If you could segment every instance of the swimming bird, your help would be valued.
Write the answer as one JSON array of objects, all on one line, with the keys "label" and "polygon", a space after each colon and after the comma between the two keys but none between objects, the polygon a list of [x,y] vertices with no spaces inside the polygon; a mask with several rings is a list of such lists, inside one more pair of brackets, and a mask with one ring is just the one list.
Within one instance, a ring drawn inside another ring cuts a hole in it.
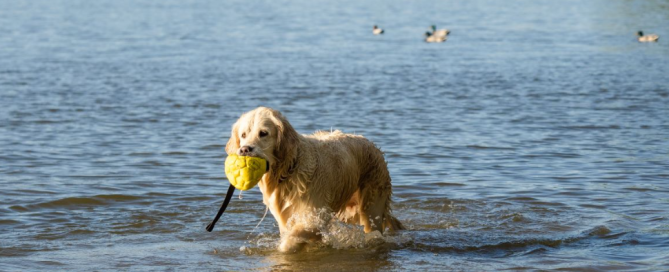
[{"label": "swimming bird", "polygon": [[660,37],[656,34],[652,34],[644,35],[643,31],[638,31],[637,34],[639,43],[640,42],[657,42],[659,38]]},{"label": "swimming bird", "polygon": [[373,34],[375,35],[379,35],[384,33],[384,30],[380,28],[377,27],[377,25],[374,25],[373,28]]},{"label": "swimming bird", "polygon": [[432,36],[441,37],[446,37],[449,33],[450,35],[450,30],[446,29],[441,29],[437,30],[435,25],[430,26],[431,32],[427,32]]},{"label": "swimming bird", "polygon": [[432,43],[438,43],[446,41],[447,37],[448,36],[437,36],[430,32],[426,32],[425,35],[425,42]]}]

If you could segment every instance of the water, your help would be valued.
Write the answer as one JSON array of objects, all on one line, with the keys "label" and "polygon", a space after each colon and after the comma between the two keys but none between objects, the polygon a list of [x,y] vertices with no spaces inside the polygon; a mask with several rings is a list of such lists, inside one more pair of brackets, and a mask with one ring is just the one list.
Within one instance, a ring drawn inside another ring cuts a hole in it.
[{"label": "water", "polygon": [[[665,1],[446,1],[339,1],[58,1],[2,1],[0,11],[0,228],[0,270],[255,270],[338,271],[473,270],[667,271],[669,256],[669,51],[669,4]],[[261,105],[281,110],[300,133],[336,129],[367,136],[385,151],[394,186],[394,214],[410,229],[379,240],[364,235],[359,228],[336,225],[325,231],[329,240],[300,254],[277,253],[278,229],[270,215],[257,226],[265,211],[257,188],[234,199],[213,234],[204,230],[222,201],[228,183],[223,172],[224,148],[232,124],[241,113]],[[444,44],[423,44],[422,34],[430,24],[451,29],[451,38]],[[638,30],[660,34],[660,43],[640,45],[633,34]],[[387,30],[381,37],[370,35],[373,23]]]}]

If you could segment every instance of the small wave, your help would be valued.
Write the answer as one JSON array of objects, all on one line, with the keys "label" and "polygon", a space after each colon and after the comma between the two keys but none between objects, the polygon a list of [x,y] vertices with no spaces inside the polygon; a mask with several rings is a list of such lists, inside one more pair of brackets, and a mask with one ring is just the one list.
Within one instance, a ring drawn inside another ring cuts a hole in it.
[{"label": "small wave", "polygon": [[211,201],[212,199],[216,199],[216,200],[220,199],[218,197],[204,196],[195,196],[191,197],[186,197],[176,198],[173,200],[178,201]]},{"label": "small wave", "polygon": [[466,186],[465,184],[459,183],[440,182],[439,182],[434,182],[436,183],[431,183],[437,186],[444,187],[457,187]]},{"label": "small wave", "polygon": [[521,253],[520,255],[525,256],[537,254],[543,254],[549,252],[547,251],[549,250],[544,247],[537,247],[539,248],[534,248]]},{"label": "small wave", "polygon": [[622,128],[618,125],[601,126],[597,125],[582,125],[578,126],[564,126],[558,127],[562,129],[577,130],[599,130],[616,129],[620,129]]},{"label": "small wave", "polygon": [[547,158],[551,158],[551,159],[556,157],[559,158],[577,158],[582,157],[582,155],[571,153],[552,152],[552,153],[531,154],[528,154],[520,156],[520,158],[528,159]]},{"label": "small wave", "polygon": [[607,235],[611,233],[611,231],[608,227],[604,226],[596,226],[591,229],[584,232],[586,235],[587,236],[603,236]]},{"label": "small wave", "polygon": [[135,200],[142,199],[142,197],[131,195],[113,194],[109,194],[111,195],[98,195],[94,197],[96,198],[100,198],[108,200],[119,201],[130,201]]},{"label": "small wave", "polygon": [[44,190],[26,189],[18,189],[20,190],[15,190],[15,192],[18,192],[27,194],[42,195],[53,195],[57,194],[57,192]]},{"label": "small wave", "polygon": [[150,168],[154,166],[166,166],[169,164],[160,161],[154,160],[146,160],[139,163],[133,165],[142,168]]},{"label": "small wave", "polygon": [[121,175],[63,175],[62,177],[78,179],[109,179],[128,178],[133,176]]},{"label": "small wave", "polygon": [[36,120],[32,123],[43,125],[56,124],[60,124],[70,123],[74,122],[71,120]]},{"label": "small wave", "polygon": [[430,159],[442,159],[455,158],[459,158],[459,157],[447,154],[431,153],[420,153],[415,155],[417,158]]},{"label": "small wave", "polygon": [[605,209],[608,207],[604,205],[590,204],[581,204],[578,206],[585,208],[603,209]]},{"label": "small wave", "polygon": [[158,192],[150,192],[143,195],[154,197],[168,197],[175,196],[175,194],[171,194]]},{"label": "small wave", "polygon": [[497,147],[491,146],[473,145],[467,145],[464,147],[472,149],[491,150],[515,150],[515,148],[509,147]]},{"label": "small wave", "polygon": [[42,265],[49,266],[67,266],[67,264],[56,261],[52,261],[50,260],[48,261],[37,261],[37,263]]},{"label": "small wave", "polygon": [[221,104],[215,103],[207,103],[202,105],[207,108],[212,108],[216,109],[221,108]]},{"label": "small wave", "polygon": [[37,204],[36,207],[48,207],[69,206],[74,205],[79,206],[83,205],[87,206],[92,205],[103,205],[104,201],[95,198],[85,197],[68,197],[70,198],[65,198],[48,202]]},{"label": "small wave", "polygon": [[20,224],[22,223],[16,220],[8,219],[3,219],[1,220],[0,221],[0,225],[15,225]]},{"label": "small wave", "polygon": [[84,229],[74,229],[76,230],[69,231],[67,236],[78,235],[88,235],[95,234],[96,232],[92,230]]},{"label": "small wave", "polygon": [[176,156],[187,155],[190,153],[186,152],[176,151],[172,151],[170,152],[163,152],[162,155],[171,156]]},{"label": "small wave", "polygon": [[131,223],[127,223],[115,225],[110,228],[109,233],[113,234],[122,235],[138,234],[153,233],[160,233],[164,234],[171,233],[176,233],[181,231],[184,229],[184,225],[179,223],[165,223],[159,218],[153,218],[153,217],[135,221]]},{"label": "small wave", "polygon": [[416,234],[411,240],[412,244],[407,248],[411,250],[424,251],[437,253],[441,252],[456,253],[468,253],[491,254],[501,253],[505,255],[519,253],[523,254],[532,253],[539,248],[552,249],[569,245],[584,240],[593,238],[606,239],[617,239],[626,235],[626,232],[614,233],[606,226],[596,226],[580,233],[571,235],[566,235],[559,237],[548,237],[544,236],[530,237],[515,237],[479,236],[478,234],[470,235],[473,233],[462,233],[443,235],[438,235],[434,232]]},{"label": "small wave", "polygon": [[148,152],[131,152],[133,153],[129,153],[128,156],[133,156],[144,157],[148,157],[156,155],[154,154],[156,153]]},{"label": "small wave", "polygon": [[121,120],[122,122],[133,123],[148,123],[146,122],[153,123],[158,123],[159,121],[158,119],[154,118],[122,118]]},{"label": "small wave", "polygon": [[213,144],[209,145],[206,145],[199,148],[201,150],[220,150],[224,149],[225,145],[217,144]]},{"label": "small wave", "polygon": [[622,189],[627,190],[641,192],[656,191],[653,189],[647,188],[631,187],[627,187]]},{"label": "small wave", "polygon": [[112,203],[119,202],[135,201],[136,200],[142,199],[142,197],[130,195],[112,194],[114,195],[98,195],[90,197],[70,197],[44,202],[35,204],[23,205],[14,205],[9,208],[15,211],[23,212],[36,209],[49,208],[64,208],[77,207],[100,206],[108,205]]},{"label": "small wave", "polygon": [[517,201],[536,201],[537,199],[532,197],[520,196],[518,197],[512,197],[506,198],[506,200]]}]

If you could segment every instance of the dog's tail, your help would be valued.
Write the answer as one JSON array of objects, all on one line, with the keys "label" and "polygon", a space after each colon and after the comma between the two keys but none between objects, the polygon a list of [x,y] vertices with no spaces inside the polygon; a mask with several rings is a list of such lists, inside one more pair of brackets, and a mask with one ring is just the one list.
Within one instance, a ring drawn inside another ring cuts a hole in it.
[{"label": "dog's tail", "polygon": [[387,228],[391,231],[404,230],[405,228],[398,219],[391,215],[387,215],[385,218],[384,225],[384,229]]}]

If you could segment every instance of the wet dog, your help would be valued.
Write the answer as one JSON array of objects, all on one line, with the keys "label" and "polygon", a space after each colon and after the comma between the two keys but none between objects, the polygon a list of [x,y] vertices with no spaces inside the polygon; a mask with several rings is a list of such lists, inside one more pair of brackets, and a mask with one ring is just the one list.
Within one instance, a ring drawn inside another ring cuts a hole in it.
[{"label": "wet dog", "polygon": [[[269,170],[258,184],[263,196],[263,201],[277,221],[282,238],[279,250],[286,252],[295,251],[301,248],[306,242],[320,239],[319,224],[333,220],[332,216],[351,224],[363,225],[365,233],[376,231],[383,233],[386,229],[395,230],[403,229],[402,225],[391,213],[391,180],[383,154],[372,142],[362,136],[343,133],[339,131],[319,132],[309,135],[298,134],[285,117],[279,112],[270,108],[260,107],[242,115],[233,126],[231,136],[226,146],[226,153],[244,156],[261,157],[269,162]],[[319,220],[295,220],[296,216],[303,218],[311,216]]]}]

